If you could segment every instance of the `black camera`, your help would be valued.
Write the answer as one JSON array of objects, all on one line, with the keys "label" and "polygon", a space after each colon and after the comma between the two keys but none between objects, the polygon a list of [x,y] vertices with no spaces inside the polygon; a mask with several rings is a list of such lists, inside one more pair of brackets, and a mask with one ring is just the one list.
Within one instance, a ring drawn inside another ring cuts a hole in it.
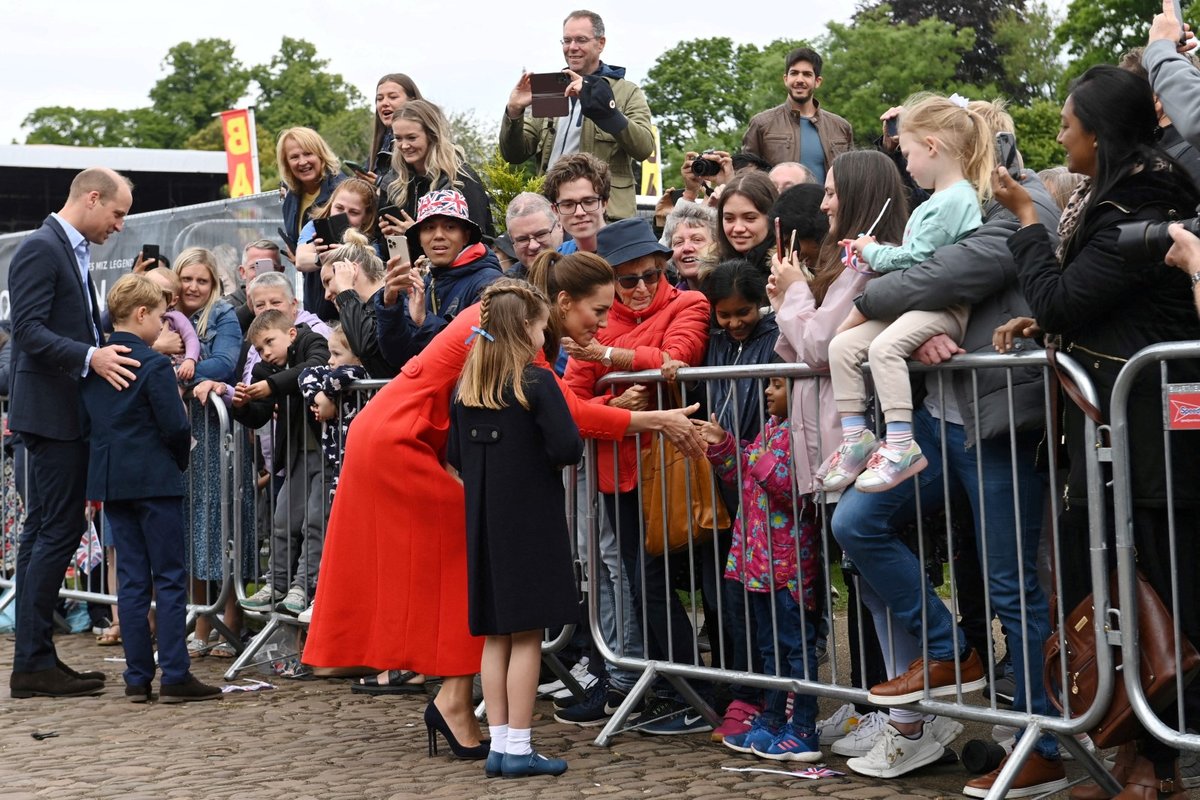
[{"label": "black camera", "polygon": [[715,177],[720,173],[721,167],[719,161],[705,158],[703,156],[716,152],[713,150],[707,150],[691,162],[691,168],[694,175],[698,178],[704,178]]},{"label": "black camera", "polygon": [[1162,262],[1173,243],[1167,227],[1177,222],[1193,235],[1200,236],[1200,218],[1194,217],[1189,219],[1160,222],[1137,221],[1119,224],[1118,248],[1123,258],[1129,261],[1141,261]]}]

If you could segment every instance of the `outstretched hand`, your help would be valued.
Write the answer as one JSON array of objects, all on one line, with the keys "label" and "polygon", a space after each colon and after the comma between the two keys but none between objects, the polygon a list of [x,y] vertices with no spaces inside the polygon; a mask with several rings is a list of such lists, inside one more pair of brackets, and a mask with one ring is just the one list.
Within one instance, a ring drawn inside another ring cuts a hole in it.
[{"label": "outstretched hand", "polygon": [[696,427],[704,441],[711,445],[717,445],[725,440],[727,433],[717,420],[716,413],[710,415],[710,421],[693,420],[693,423]]},{"label": "outstretched hand", "polygon": [[993,339],[993,345],[998,353],[1006,353],[1012,350],[1016,338],[1033,338],[1043,333],[1034,318],[1021,316],[1013,319],[999,326],[994,330]]}]

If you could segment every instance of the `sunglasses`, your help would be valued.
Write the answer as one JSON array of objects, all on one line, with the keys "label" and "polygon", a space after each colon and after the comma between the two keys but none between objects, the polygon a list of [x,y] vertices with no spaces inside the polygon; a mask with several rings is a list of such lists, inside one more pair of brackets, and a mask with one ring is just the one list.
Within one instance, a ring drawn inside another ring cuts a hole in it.
[{"label": "sunglasses", "polygon": [[635,289],[643,280],[648,288],[657,284],[663,273],[663,269],[655,269],[644,273],[633,275],[617,276],[616,281],[622,288],[629,289]]}]

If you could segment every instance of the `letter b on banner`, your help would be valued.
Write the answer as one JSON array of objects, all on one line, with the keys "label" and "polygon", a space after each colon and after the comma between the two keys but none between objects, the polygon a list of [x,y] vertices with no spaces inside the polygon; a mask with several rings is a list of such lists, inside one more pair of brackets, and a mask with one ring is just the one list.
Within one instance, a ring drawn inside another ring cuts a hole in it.
[{"label": "letter b on banner", "polygon": [[227,159],[227,164],[230,198],[236,198],[252,194],[256,191],[257,177],[256,143],[254,134],[252,109],[240,109],[222,112],[221,116]]},{"label": "letter b on banner", "polygon": [[225,123],[225,138],[227,152],[231,155],[242,155],[250,152],[248,127],[246,118],[243,116],[226,118]]}]

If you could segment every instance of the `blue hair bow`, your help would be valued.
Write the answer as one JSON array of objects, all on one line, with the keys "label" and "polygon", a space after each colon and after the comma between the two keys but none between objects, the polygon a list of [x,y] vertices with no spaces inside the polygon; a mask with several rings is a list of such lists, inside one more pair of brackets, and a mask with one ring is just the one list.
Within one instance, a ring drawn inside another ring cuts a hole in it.
[{"label": "blue hair bow", "polygon": [[485,330],[477,326],[471,326],[472,333],[466,338],[464,343],[468,345],[478,336],[481,336],[489,342],[495,342],[494,336],[489,333]]}]

